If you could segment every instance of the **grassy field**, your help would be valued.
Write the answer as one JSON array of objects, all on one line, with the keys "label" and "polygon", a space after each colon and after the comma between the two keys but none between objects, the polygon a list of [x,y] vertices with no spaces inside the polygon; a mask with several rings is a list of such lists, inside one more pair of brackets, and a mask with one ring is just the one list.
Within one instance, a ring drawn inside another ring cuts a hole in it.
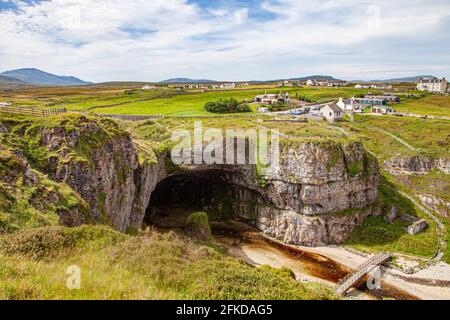
[{"label": "grassy field", "polygon": [[[367,148],[378,156],[382,160],[386,160],[397,155],[409,155],[422,154],[434,156],[449,156],[450,152],[450,122],[446,120],[436,120],[404,117],[386,116],[381,117],[377,116],[356,116],[356,123],[343,122],[338,125],[347,130],[350,134],[360,138],[365,144]],[[373,128],[380,128],[400,138],[413,147],[417,151],[412,151],[397,141],[379,131]]]},{"label": "grassy field", "polygon": [[58,88],[31,89],[0,94],[0,100],[12,101],[16,105],[44,107],[63,107],[75,111],[88,111],[100,113],[123,114],[152,114],[192,116],[209,115],[203,108],[206,102],[230,98],[234,98],[240,101],[252,99],[257,95],[263,94],[267,91],[269,93],[289,92],[292,97],[305,97],[316,102],[335,100],[340,97],[348,97],[366,94],[369,90],[360,90],[352,88],[305,88],[291,87],[283,88],[262,86],[230,90],[219,90],[202,93],[197,91],[185,91],[181,92],[171,89],[164,89],[148,91],[113,88],[109,89],[103,87],[81,88],[77,91],[73,88],[62,89]]},{"label": "grassy field", "polygon": [[[129,237],[102,226],[84,226],[79,228],[47,227],[20,232],[0,237],[0,299],[18,300],[25,299],[107,299],[131,299],[135,300],[152,299],[182,299],[195,300],[218,299],[222,300],[243,299],[285,299],[290,300],[319,299],[338,299],[331,288],[313,283],[303,284],[275,269],[267,268],[254,268],[239,260],[225,256],[221,248],[213,243],[203,244],[193,242],[179,233],[162,234],[152,231]],[[81,285],[79,290],[68,290],[67,283],[69,266],[76,266],[80,269]]]},{"label": "grassy field", "polygon": [[422,115],[445,116],[450,117],[450,96],[434,95],[426,95],[428,96],[418,99],[407,99],[401,103],[393,107],[398,111],[403,112],[412,113]]}]

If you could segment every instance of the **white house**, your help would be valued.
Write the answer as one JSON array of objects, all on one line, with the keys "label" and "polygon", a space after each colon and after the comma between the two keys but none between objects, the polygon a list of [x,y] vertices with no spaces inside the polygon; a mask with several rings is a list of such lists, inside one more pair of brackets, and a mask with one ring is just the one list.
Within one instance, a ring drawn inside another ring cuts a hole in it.
[{"label": "white house", "polygon": [[220,88],[225,89],[232,89],[236,87],[236,84],[234,83],[224,83],[220,85]]},{"label": "white house", "polygon": [[290,103],[291,99],[289,93],[284,93],[280,92],[279,94],[267,94],[267,91],[264,95],[260,95],[256,96],[255,101],[257,103],[259,103],[269,105],[279,102],[287,104]]},{"label": "white house", "polygon": [[339,98],[339,100],[336,104],[337,106],[341,108],[342,111],[353,111],[357,109],[361,108],[361,105],[357,103],[357,102],[354,98],[348,99]]},{"label": "white house", "polygon": [[148,84],[144,86],[143,85],[142,90],[153,90],[158,89],[158,87],[154,85],[150,85]]},{"label": "white house", "polygon": [[442,94],[446,92],[448,84],[448,82],[445,78],[441,79],[435,78],[421,78],[417,84],[417,90],[423,91],[427,91],[431,93],[440,93]]},{"label": "white house", "polygon": [[341,108],[335,104],[334,103],[332,104],[328,104],[321,108],[320,112],[321,110],[322,115],[327,121],[332,122],[338,121],[342,120],[343,112]]},{"label": "white house", "polygon": [[11,106],[11,103],[7,102],[0,102],[0,107]]},{"label": "white house", "polygon": [[383,115],[390,113],[395,112],[395,109],[392,108],[387,106],[373,106],[371,109],[371,113],[380,114],[385,114]]}]

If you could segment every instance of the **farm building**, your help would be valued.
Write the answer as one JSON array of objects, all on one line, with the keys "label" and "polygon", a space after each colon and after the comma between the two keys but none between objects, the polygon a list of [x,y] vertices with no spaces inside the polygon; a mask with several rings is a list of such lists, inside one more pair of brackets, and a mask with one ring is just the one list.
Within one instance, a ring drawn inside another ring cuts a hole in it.
[{"label": "farm building", "polygon": [[365,97],[363,98],[351,98],[353,99],[357,102],[356,103],[362,106],[367,106],[382,105],[386,105],[387,103],[387,99],[383,98],[375,98]]},{"label": "farm building", "polygon": [[361,105],[357,103],[355,99],[354,98],[348,99],[346,99],[340,98],[336,105],[340,107],[342,111],[353,111],[356,109],[360,109],[361,107]]},{"label": "farm building", "polygon": [[392,95],[366,95],[365,98],[372,99],[384,99],[389,103],[400,103],[400,99],[398,96]]},{"label": "farm building", "polygon": [[256,96],[255,101],[257,103],[265,104],[267,105],[271,105],[278,102],[285,103],[290,103],[290,97],[289,93],[281,93],[277,94],[268,94],[266,93],[263,95]]},{"label": "farm building", "polygon": [[395,109],[392,108],[387,106],[374,106],[371,108],[371,112],[377,114],[386,114],[390,113],[395,112]]},{"label": "farm building", "polygon": [[342,120],[343,113],[341,108],[338,105],[334,104],[328,104],[323,107],[322,107],[320,111],[321,111],[322,115],[327,121],[332,122],[338,121]]},{"label": "farm building", "polygon": [[446,92],[448,84],[446,78],[441,79],[435,78],[421,78],[417,84],[417,90],[423,91],[427,91],[431,93],[440,93],[442,94]]},{"label": "farm building", "polygon": [[154,90],[159,88],[159,87],[154,85],[148,84],[144,86],[143,85],[142,90]]},{"label": "farm building", "polygon": [[0,107],[11,106],[11,103],[7,102],[0,102]]}]

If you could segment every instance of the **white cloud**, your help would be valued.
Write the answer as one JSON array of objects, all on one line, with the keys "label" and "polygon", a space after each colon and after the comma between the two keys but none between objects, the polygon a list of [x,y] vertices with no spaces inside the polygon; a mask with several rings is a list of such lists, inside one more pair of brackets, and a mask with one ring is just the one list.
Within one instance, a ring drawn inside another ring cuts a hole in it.
[{"label": "white cloud", "polygon": [[[18,0],[19,11],[0,11],[0,70],[33,66],[57,73],[71,74],[95,81],[120,80],[157,80],[174,76],[204,77],[222,79],[243,79],[294,76],[309,73],[324,73],[344,77],[371,77],[370,70],[402,70],[406,73],[433,70],[450,73],[449,59],[437,51],[427,53],[440,58],[435,61],[428,56],[417,55],[413,61],[402,63],[396,51],[405,53],[402,43],[417,52],[424,37],[436,48],[448,52],[448,34],[441,35],[442,24],[450,21],[450,4],[446,1],[401,0],[397,1],[378,0],[371,3],[355,0],[330,1],[294,0],[264,1],[259,9],[273,14],[273,19],[258,20],[254,8],[228,6],[211,8],[204,8],[186,0],[78,0],[51,0],[33,4]],[[397,60],[397,65],[392,67],[392,60]],[[355,58],[362,65],[354,65]],[[349,51],[353,54],[338,54]]]}]

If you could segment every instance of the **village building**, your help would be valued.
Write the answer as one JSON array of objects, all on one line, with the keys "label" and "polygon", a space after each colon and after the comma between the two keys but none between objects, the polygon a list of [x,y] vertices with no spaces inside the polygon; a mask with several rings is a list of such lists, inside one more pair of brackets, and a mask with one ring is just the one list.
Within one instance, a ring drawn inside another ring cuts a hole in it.
[{"label": "village building", "polygon": [[336,87],[345,86],[346,84],[346,82],[341,80],[322,80],[308,79],[306,83],[307,86],[319,86]]},{"label": "village building", "polygon": [[336,105],[341,108],[341,110],[345,112],[348,111],[353,111],[357,109],[360,109],[360,105],[358,104],[354,98],[348,99],[340,98]]},{"label": "village building", "polygon": [[334,104],[328,104],[321,108],[321,109],[322,116],[328,121],[330,122],[334,122],[342,120],[343,112],[341,108],[338,105]]},{"label": "village building", "polygon": [[12,106],[11,105],[11,103],[7,102],[0,102],[0,107]]},{"label": "village building", "polygon": [[400,97],[399,97],[395,95],[366,95],[365,98],[372,99],[383,99],[387,101],[385,102],[392,103],[399,103],[401,102]]},{"label": "village building", "polygon": [[392,108],[387,106],[373,106],[371,109],[371,113],[380,114],[386,114],[395,112],[395,109]]},{"label": "village building", "polygon": [[269,108],[267,107],[258,107],[258,112],[262,113],[266,113],[269,112]]},{"label": "village building", "polygon": [[431,93],[440,93],[442,94],[446,92],[448,84],[448,82],[445,78],[441,79],[435,78],[421,78],[417,84],[417,90],[422,91],[427,91]]},{"label": "village building", "polygon": [[356,102],[358,104],[365,107],[377,105],[385,105],[387,104],[387,100],[384,98],[371,98],[365,97],[363,98],[353,98]]},{"label": "village building", "polygon": [[234,83],[222,83],[221,85],[220,83],[220,88],[223,89],[232,89],[236,87],[236,84]]},{"label": "village building", "polygon": [[143,85],[142,90],[154,90],[159,88],[159,87],[154,85],[148,84],[144,86]]},{"label": "village building", "polygon": [[271,105],[278,102],[281,103],[289,104],[291,100],[290,97],[289,93],[285,93],[273,94],[267,94],[267,91],[264,95],[260,95],[256,96],[255,101],[257,103],[259,103],[267,105]]},{"label": "village building", "polygon": [[367,85],[356,84],[355,87],[355,89],[369,89],[370,87],[371,86]]}]

